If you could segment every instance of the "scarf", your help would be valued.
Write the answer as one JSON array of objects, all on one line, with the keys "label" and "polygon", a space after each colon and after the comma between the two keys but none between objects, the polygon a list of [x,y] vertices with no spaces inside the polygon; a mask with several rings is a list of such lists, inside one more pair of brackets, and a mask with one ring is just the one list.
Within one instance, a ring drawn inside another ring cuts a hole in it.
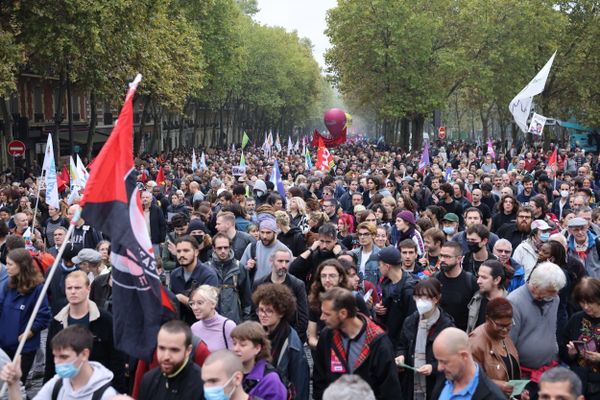
[{"label": "scarf", "polygon": [[287,320],[282,319],[275,329],[269,333],[268,337],[271,343],[271,348],[272,362],[275,367],[277,367],[279,360],[287,345],[286,343],[289,337],[291,330],[289,323]]},{"label": "scarf", "polygon": [[405,232],[401,232],[403,231],[398,230],[398,243],[406,239],[412,239],[412,235],[413,236],[415,231],[415,227],[413,226],[412,226]]},{"label": "scarf", "polygon": [[[432,315],[427,320],[420,317],[418,327],[415,346],[414,361],[414,367],[417,369],[426,364],[426,349],[429,330],[438,320],[440,316],[440,311],[438,307],[436,307]],[[426,376],[420,373],[414,372],[414,400],[422,400],[426,399]]]}]

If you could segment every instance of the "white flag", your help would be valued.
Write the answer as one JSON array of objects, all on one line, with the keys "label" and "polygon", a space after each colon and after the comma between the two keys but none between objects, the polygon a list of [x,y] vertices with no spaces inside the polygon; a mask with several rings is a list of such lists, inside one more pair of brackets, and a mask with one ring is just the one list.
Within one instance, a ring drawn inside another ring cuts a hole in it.
[{"label": "white flag", "polygon": [[77,154],[76,159],[77,159],[77,163],[76,167],[77,169],[77,183],[76,183],[80,188],[84,188],[87,182],[87,180],[89,176],[89,174],[84,165],[78,154]]},{"label": "white flag", "polygon": [[527,121],[531,108],[533,96],[537,95],[543,91],[556,53],[556,50],[546,64],[521,92],[515,96],[509,105],[509,109],[520,129],[525,133],[528,131]]},{"label": "white flag", "polygon": [[54,159],[53,146],[51,134],[49,134],[45,154],[43,169],[46,170],[45,178],[46,198],[46,204],[50,205],[57,209],[61,208],[59,207],[59,198],[57,180],[56,169]]},{"label": "white flag", "polygon": [[192,162],[191,167],[194,172],[198,167],[195,153],[195,149],[193,149],[192,160]]},{"label": "white flag", "polygon": [[287,154],[289,156],[293,150],[293,145],[291,139],[291,137],[288,137],[288,141]]},{"label": "white flag", "polygon": [[205,154],[206,153],[202,152],[200,160],[200,169],[205,169],[207,168]]}]

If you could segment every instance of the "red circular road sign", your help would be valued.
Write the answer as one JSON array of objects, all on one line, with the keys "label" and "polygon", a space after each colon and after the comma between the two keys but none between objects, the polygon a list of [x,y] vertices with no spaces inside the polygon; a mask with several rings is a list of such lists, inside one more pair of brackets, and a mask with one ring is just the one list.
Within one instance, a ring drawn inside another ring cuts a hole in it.
[{"label": "red circular road sign", "polygon": [[25,153],[26,148],[24,143],[22,141],[18,140],[14,140],[9,143],[8,144],[8,151],[9,155],[14,156],[23,156]]},{"label": "red circular road sign", "polygon": [[438,131],[439,133],[439,138],[442,139],[445,137],[445,129],[444,127],[440,127]]}]

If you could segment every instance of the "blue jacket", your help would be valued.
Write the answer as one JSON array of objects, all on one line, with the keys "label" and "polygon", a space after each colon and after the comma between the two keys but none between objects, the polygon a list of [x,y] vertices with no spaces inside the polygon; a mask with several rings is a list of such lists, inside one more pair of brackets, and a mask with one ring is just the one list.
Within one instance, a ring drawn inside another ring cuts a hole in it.
[{"label": "blue jacket", "polygon": [[511,257],[510,260],[510,264],[514,270],[514,274],[507,288],[507,290],[509,293],[526,283],[525,276],[525,271],[523,266],[517,262]]},{"label": "blue jacket", "polygon": [[[373,243],[371,256],[365,265],[365,271],[363,279],[367,280],[377,287],[379,283],[380,279],[380,273],[378,263],[379,262],[375,260],[375,256],[379,253],[381,249]],[[351,251],[356,255],[357,261],[357,269],[360,268],[361,262],[362,251],[362,247],[359,247]]]},{"label": "blue jacket", "polygon": [[310,370],[304,351],[303,345],[295,329],[291,328],[290,334],[288,338],[287,348],[282,353],[279,360],[273,360],[273,364],[277,363],[276,367],[283,376],[287,377],[288,381],[294,385],[296,393],[296,400],[309,400]]},{"label": "blue jacket", "polygon": [[[9,353],[15,352],[18,346],[18,336],[24,332],[36,302],[42,289],[43,283],[38,285],[29,293],[25,295],[20,294],[17,290],[8,288],[8,280],[0,292],[2,296],[0,299],[0,347]],[[51,315],[46,295],[44,299],[32,326],[33,337],[26,341],[23,351],[25,353],[36,351],[40,346],[40,332],[48,327],[51,317]]]}]

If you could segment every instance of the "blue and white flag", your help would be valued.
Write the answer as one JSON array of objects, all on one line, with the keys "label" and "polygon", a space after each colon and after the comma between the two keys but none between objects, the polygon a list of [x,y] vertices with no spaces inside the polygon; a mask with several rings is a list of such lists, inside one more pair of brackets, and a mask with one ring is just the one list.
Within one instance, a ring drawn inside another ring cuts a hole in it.
[{"label": "blue and white flag", "polygon": [[276,134],[275,146],[278,152],[279,152],[283,149],[282,148],[280,140],[279,133]]},{"label": "blue and white flag", "polygon": [[46,204],[47,204],[57,209],[60,209],[56,169],[53,150],[53,144],[51,134],[49,134],[42,168],[46,171],[45,177],[46,197]]},{"label": "blue and white flag", "polygon": [[281,176],[280,170],[279,168],[277,159],[275,159],[270,179],[271,183],[272,182],[282,198],[284,203],[286,202],[285,190]]},{"label": "blue and white flag", "polygon": [[205,154],[206,153],[202,152],[200,160],[200,169],[206,169],[207,167],[206,163]]},{"label": "blue and white flag", "polygon": [[305,161],[305,169],[308,171],[312,170],[313,166],[311,157],[309,152],[305,145],[303,150]]},{"label": "blue and white flag", "polygon": [[192,158],[192,162],[191,167],[194,172],[198,167],[195,153],[195,149],[193,149]]}]

